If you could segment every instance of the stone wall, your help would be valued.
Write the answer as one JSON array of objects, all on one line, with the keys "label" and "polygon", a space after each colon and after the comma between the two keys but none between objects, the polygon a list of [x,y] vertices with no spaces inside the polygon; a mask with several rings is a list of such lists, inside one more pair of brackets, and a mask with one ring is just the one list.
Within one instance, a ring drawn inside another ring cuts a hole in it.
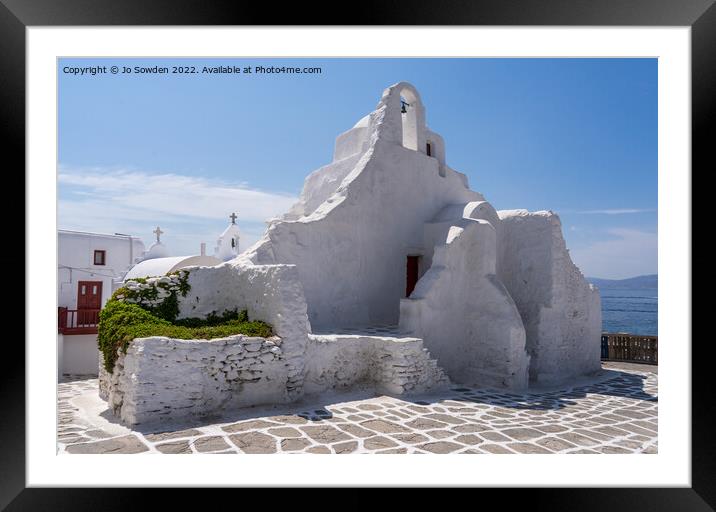
[{"label": "stone wall", "polygon": [[307,393],[345,389],[352,386],[369,387],[383,393],[399,394],[422,391],[446,384],[447,380],[419,339],[310,335],[305,300],[293,265],[256,265],[236,261],[214,267],[191,268],[189,276],[190,291],[180,299],[180,317],[204,317],[213,312],[220,314],[229,309],[247,309],[251,320],[262,320],[272,325],[277,336],[268,339],[238,335],[209,340],[182,340],[163,337],[137,338],[130,343],[125,355],[120,352],[111,375],[105,371],[100,357],[100,394],[117,416],[130,425],[155,423],[184,417],[219,414],[223,411],[253,405],[292,402]]},{"label": "stone wall", "polygon": [[289,368],[288,393],[292,396],[300,396],[304,371],[304,364],[307,336],[310,331],[304,294],[295,265],[256,265],[235,260],[216,267],[192,268],[188,280],[190,290],[186,297],[180,297],[180,311],[179,318],[194,317],[204,317],[213,312],[220,314],[227,310],[247,310],[250,320],[261,320],[271,325],[275,334],[281,338],[283,356]]},{"label": "stone wall", "polygon": [[553,384],[600,369],[601,308],[598,290],[588,283],[571,259],[562,235],[561,223],[557,215],[549,211],[531,212],[524,210],[498,211],[502,224],[499,276],[513,298],[522,317],[526,332],[527,351],[531,355],[530,380],[535,383]]},{"label": "stone wall", "polygon": [[101,367],[100,393],[116,415],[128,424],[153,423],[190,416],[200,416],[217,413],[223,410],[259,404],[282,403],[291,401],[287,389],[289,368],[283,354],[280,337],[265,338],[237,335],[224,338],[208,340],[183,340],[160,337],[139,338],[132,341],[125,355],[120,353],[111,376]]},{"label": "stone wall", "polygon": [[426,391],[446,386],[449,382],[442,370],[424,347],[421,339],[409,337],[399,338],[373,336],[328,334],[330,335],[310,335],[307,353],[306,374],[304,386],[305,393],[318,393],[329,390],[336,390],[359,387],[367,387],[383,393],[400,394]]}]

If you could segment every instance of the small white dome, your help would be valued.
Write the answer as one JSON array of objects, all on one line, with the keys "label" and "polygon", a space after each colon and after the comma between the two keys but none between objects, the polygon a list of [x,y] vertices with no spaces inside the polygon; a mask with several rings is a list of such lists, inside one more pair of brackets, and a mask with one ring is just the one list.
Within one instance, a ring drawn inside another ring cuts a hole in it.
[{"label": "small white dome", "polygon": [[163,258],[169,256],[169,252],[167,248],[163,243],[159,242],[154,242],[150,247],[143,259],[145,260],[157,258]]}]

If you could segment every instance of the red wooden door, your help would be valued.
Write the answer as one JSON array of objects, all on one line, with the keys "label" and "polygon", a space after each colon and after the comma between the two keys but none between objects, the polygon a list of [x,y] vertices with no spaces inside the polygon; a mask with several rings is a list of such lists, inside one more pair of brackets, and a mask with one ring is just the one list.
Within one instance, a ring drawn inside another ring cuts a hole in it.
[{"label": "red wooden door", "polygon": [[78,291],[77,308],[78,310],[89,309],[95,309],[97,310],[101,308],[102,288],[102,281],[78,281]]},{"label": "red wooden door", "polygon": [[407,260],[406,289],[406,297],[410,296],[414,289],[418,280],[418,270],[419,256],[407,256]]},{"label": "red wooden door", "polygon": [[78,281],[77,313],[76,326],[74,325],[71,327],[77,327],[89,325],[96,325],[98,320],[98,311],[101,307],[102,291],[102,281]]}]

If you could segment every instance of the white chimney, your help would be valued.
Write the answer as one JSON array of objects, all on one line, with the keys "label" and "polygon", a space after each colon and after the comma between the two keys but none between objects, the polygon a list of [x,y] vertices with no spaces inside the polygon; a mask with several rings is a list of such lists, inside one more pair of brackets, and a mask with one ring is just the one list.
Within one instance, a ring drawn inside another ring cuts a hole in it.
[{"label": "white chimney", "polygon": [[206,254],[206,243],[202,242],[200,245],[200,254],[201,256],[205,256]]}]

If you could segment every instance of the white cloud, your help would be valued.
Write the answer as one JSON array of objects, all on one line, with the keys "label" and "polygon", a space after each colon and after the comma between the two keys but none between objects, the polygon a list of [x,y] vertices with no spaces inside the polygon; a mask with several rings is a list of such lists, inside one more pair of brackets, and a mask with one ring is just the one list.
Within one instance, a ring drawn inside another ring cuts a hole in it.
[{"label": "white cloud", "polygon": [[237,211],[240,219],[248,221],[263,221],[287,210],[296,200],[294,196],[251,189],[244,184],[232,184],[219,181],[168,173],[162,174],[152,174],[136,171],[114,170],[70,170],[61,168],[59,174],[59,187],[68,186],[89,189],[88,199],[84,203],[96,207],[101,204],[128,211],[128,215],[137,216],[143,212],[158,216],[192,217],[210,219],[222,218],[232,211]]},{"label": "white cloud", "polygon": [[607,231],[611,238],[593,242],[587,246],[570,250],[572,259],[586,276],[616,279],[626,278],[639,275],[657,273],[658,263],[658,237],[656,233],[624,228],[614,228]]},{"label": "white cloud", "polygon": [[245,183],[229,183],[219,180],[168,173],[156,174],[133,170],[111,169],[79,169],[60,167],[59,176],[58,226],[62,228],[104,232],[123,232],[141,236],[149,242],[150,226],[161,225],[167,233],[167,240],[173,240],[177,245],[169,248],[176,254],[196,252],[199,241],[208,241],[207,248],[210,252],[215,238],[224,228],[231,212],[237,212],[239,226],[245,235],[241,247],[247,247],[261,235],[266,219],[282,214],[296,201],[297,197],[287,194],[263,191],[250,188]]}]

